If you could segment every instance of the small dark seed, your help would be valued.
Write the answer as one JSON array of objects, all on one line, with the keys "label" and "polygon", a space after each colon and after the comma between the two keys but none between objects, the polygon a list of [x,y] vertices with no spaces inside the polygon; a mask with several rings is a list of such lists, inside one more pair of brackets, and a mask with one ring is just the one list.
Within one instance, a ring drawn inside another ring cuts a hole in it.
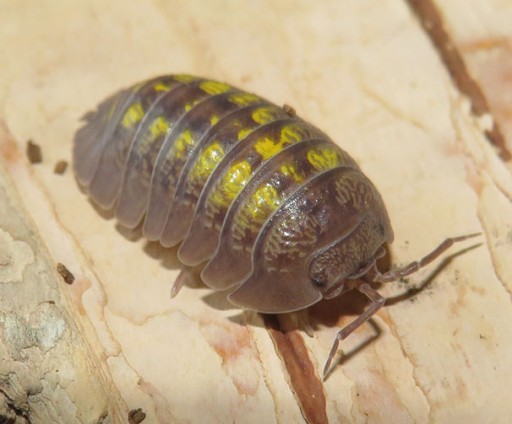
[{"label": "small dark seed", "polygon": [[137,408],[139,409],[134,409],[130,411],[128,415],[128,419],[130,424],[138,424],[145,420],[146,416],[146,415],[142,410],[141,408]]},{"label": "small dark seed", "polygon": [[60,160],[55,164],[54,171],[55,174],[62,175],[66,171],[68,164],[68,162],[64,160]]},{"label": "small dark seed", "polygon": [[66,283],[70,285],[74,282],[75,278],[73,274],[68,270],[66,266],[61,263],[57,263],[57,269],[58,273],[62,276],[65,282]]},{"label": "small dark seed", "polygon": [[26,152],[28,159],[31,164],[41,163],[42,161],[42,152],[40,146],[36,144],[31,140],[28,140],[27,143]]}]

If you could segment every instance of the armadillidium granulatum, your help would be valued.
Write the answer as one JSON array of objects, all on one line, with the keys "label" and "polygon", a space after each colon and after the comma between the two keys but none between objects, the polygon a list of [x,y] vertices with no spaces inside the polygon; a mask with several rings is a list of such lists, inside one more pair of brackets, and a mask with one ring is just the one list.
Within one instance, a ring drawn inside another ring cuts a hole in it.
[{"label": "armadillidium granulatum", "polygon": [[99,105],[96,111],[85,116],[86,123],[76,134],[73,155],[76,178],[101,208],[112,209],[122,225],[133,229],[142,222],[142,233],[150,240],[158,240],[165,247],[181,244],[177,256],[187,267],[205,263],[201,276],[206,285],[216,290],[229,290],[229,300],[235,305],[265,313],[283,313],[303,309],[323,299],[329,299],[355,288],[370,298],[371,304],[357,319],[338,333],[324,368],[325,375],[338,348],[338,343],[373,315],[384,303],[384,298],[372,287],[372,283],[393,281],[410,274],[433,260],[455,242],[464,240],[473,235],[447,239],[426,257],[403,268],[382,273],[377,270],[376,260],[384,254],[384,244],[393,242],[393,233],[383,200],[374,185],[362,172],[354,160],[318,129],[297,116],[291,107],[279,107],[258,96],[240,90],[227,84],[186,75],[174,75],[155,78],[118,92]]}]

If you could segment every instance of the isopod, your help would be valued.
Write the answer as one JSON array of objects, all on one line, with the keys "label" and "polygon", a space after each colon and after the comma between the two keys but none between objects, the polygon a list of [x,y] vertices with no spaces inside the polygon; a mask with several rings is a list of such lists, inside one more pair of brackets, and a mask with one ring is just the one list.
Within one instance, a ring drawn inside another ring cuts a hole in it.
[{"label": "isopod", "polygon": [[[284,313],[304,309],[324,299],[330,299],[356,288],[370,299],[370,304],[360,316],[337,333],[323,370],[324,378],[341,341],[379,310],[386,300],[371,285],[396,280],[413,273],[433,260],[453,244],[476,235],[448,238],[424,258],[401,268],[382,273],[377,269],[376,260],[384,254],[384,245],[393,241],[392,227],[381,195],[352,158],[321,131],[296,115],[291,106],[279,107],[260,97],[221,82],[185,75],[168,75],[148,80],[114,94],[85,116],[85,124],[75,135],[73,161],[76,178],[96,204],[105,209],[113,209],[116,217],[122,225],[133,229],[142,223],[142,235],[167,247],[179,245],[178,257],[185,266],[205,264],[200,277],[212,289],[229,291],[228,298],[234,305],[264,313]],[[179,291],[181,278],[173,290]]]}]

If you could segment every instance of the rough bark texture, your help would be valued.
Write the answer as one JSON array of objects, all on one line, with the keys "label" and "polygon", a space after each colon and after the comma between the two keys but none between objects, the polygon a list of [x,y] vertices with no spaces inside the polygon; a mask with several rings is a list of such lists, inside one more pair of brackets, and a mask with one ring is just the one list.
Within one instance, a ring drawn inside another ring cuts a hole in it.
[{"label": "rough bark texture", "polygon": [[[260,1],[256,2],[180,0],[164,1],[0,0],[0,311],[0,422],[128,422],[145,418],[143,422],[265,422],[508,422],[512,412],[509,393],[512,370],[512,177],[511,157],[512,3],[503,0],[439,1],[406,0]],[[446,237],[482,231],[480,239],[455,247],[441,260],[402,283],[390,284],[380,290],[389,299],[385,308],[341,345],[345,354],[323,384],[319,375],[337,329],[351,321],[366,306],[363,298],[355,294],[316,305],[309,311],[315,334],[310,338],[291,317],[263,317],[231,307],[222,293],[215,293],[192,280],[175,299],[169,299],[170,288],[180,269],[174,250],[167,250],[117,226],[111,216],[94,208],[77,186],[69,166],[72,139],[80,117],[110,93],[156,74],[185,72],[223,80],[294,107],[298,114],[320,127],[353,156],[383,194],[395,231],[395,243],[389,247],[392,263],[401,264],[419,258]],[[27,141],[41,148],[41,162],[28,160]]]}]

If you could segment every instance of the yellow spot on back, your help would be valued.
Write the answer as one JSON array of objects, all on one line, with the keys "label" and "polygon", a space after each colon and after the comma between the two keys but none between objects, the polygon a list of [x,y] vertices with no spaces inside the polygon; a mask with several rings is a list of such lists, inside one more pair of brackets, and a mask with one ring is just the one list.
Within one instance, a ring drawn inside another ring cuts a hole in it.
[{"label": "yellow spot on back", "polygon": [[335,150],[327,148],[321,149],[312,149],[307,152],[307,159],[315,169],[320,170],[325,170],[333,168],[340,164],[340,159],[338,154]]},{"label": "yellow spot on back", "polygon": [[190,102],[185,104],[184,109],[187,112],[191,110],[192,108],[203,100],[202,98],[197,98]]},{"label": "yellow spot on back", "polygon": [[280,133],[279,140],[274,140],[268,137],[265,137],[257,141],[254,146],[255,149],[265,160],[273,156],[279,152],[287,145],[299,142],[304,139],[303,131],[292,124],[293,125],[287,125],[282,128]]},{"label": "yellow spot on back", "polygon": [[227,84],[215,81],[209,80],[208,80],[201,83],[200,84],[200,88],[205,92],[208,94],[213,95],[220,94],[228,91],[232,89],[232,87]]},{"label": "yellow spot on back", "polygon": [[269,107],[262,107],[255,109],[252,113],[252,119],[256,122],[260,124],[265,124],[272,121],[276,119],[276,112],[275,108]]},{"label": "yellow spot on back", "polygon": [[154,90],[158,92],[166,92],[170,90],[171,88],[171,86],[167,84],[161,83],[163,82],[157,82],[153,87]]},{"label": "yellow spot on back", "polygon": [[252,170],[250,164],[246,161],[242,161],[232,165],[228,171],[224,176],[221,182],[212,194],[210,199],[213,204],[222,207],[227,208],[238,194],[245,186],[250,179]]},{"label": "yellow spot on back", "polygon": [[214,115],[210,117],[210,122],[211,126],[213,126],[219,122],[219,117],[218,115]]},{"label": "yellow spot on back", "polygon": [[194,182],[204,182],[222,159],[225,154],[224,150],[219,142],[214,142],[203,151],[198,158],[194,165],[193,169],[191,170],[190,177]]},{"label": "yellow spot on back", "polygon": [[254,148],[263,158],[263,159],[267,159],[273,156],[282,150],[286,145],[298,142],[303,139],[303,135],[300,130],[293,125],[285,125],[281,130],[279,138],[277,141],[268,137],[264,137],[259,140],[255,143]]},{"label": "yellow spot on back", "polygon": [[124,114],[122,120],[122,126],[128,129],[130,129],[141,120],[144,115],[144,111],[140,102],[136,102],[129,106],[129,107]]},{"label": "yellow spot on back", "polygon": [[282,150],[284,146],[285,142],[281,140],[276,141],[268,137],[263,137],[257,141],[254,145],[254,149],[264,158],[262,159],[267,159],[273,156]]},{"label": "yellow spot on back", "polygon": [[182,158],[189,147],[194,145],[195,141],[192,133],[189,128],[181,133],[178,137],[175,142],[175,152],[176,158]]},{"label": "yellow spot on back", "polygon": [[191,75],[185,74],[180,74],[172,76],[174,79],[179,82],[186,83],[194,82],[194,81],[198,80],[198,78]]},{"label": "yellow spot on back", "polygon": [[237,93],[233,93],[229,98],[229,101],[236,104],[240,106],[248,106],[262,101],[262,99],[258,96],[251,93],[241,92]]},{"label": "yellow spot on back", "polygon": [[263,222],[268,217],[270,213],[278,208],[282,201],[276,188],[270,184],[266,183],[254,192],[245,207],[245,209],[250,215],[254,221]]},{"label": "yellow spot on back", "polygon": [[170,127],[170,123],[167,121],[162,116],[158,116],[150,125],[149,129],[152,139],[153,140],[167,133]]},{"label": "yellow spot on back", "polygon": [[251,133],[253,130],[253,128],[245,128],[241,130],[240,130],[237,135],[237,140],[239,141],[247,137],[247,135]]},{"label": "yellow spot on back", "polygon": [[280,167],[280,169],[281,173],[292,179],[296,182],[301,182],[304,180],[304,176],[298,173],[296,167],[290,164],[285,164]]},{"label": "yellow spot on back", "polygon": [[[279,111],[273,106],[263,106],[265,107],[260,107],[254,110],[251,115],[253,121],[257,124],[262,125],[273,121],[277,118]],[[237,136],[237,140],[239,141],[245,138],[252,132],[253,132],[257,125],[250,125],[247,127],[243,128],[238,132]]]},{"label": "yellow spot on back", "polygon": [[292,125],[287,125],[281,130],[280,141],[285,144],[288,144],[295,143],[302,140],[303,139],[303,135],[302,135],[300,130],[299,129]]}]

